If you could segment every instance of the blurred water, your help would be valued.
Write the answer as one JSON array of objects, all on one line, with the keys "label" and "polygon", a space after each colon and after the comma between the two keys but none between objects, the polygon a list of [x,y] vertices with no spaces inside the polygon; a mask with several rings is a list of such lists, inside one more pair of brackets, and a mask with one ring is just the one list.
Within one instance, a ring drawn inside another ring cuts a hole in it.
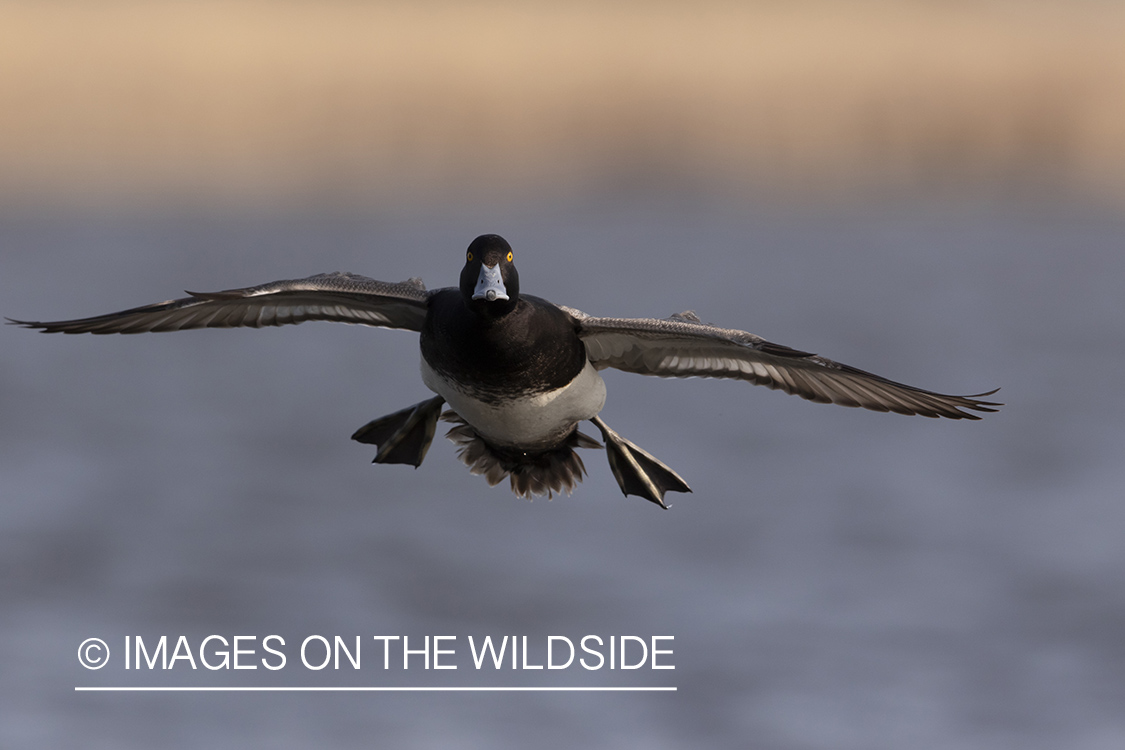
[{"label": "blurred water", "polygon": [[[619,492],[601,454],[584,452],[590,475],[573,496],[528,503],[469,474],[440,439],[421,468],[370,466],[373,450],[347,439],[365,421],[423,399],[414,335],[321,323],[264,331],[209,331],[129,337],[47,337],[12,327],[0,329],[0,746],[285,748],[371,745],[409,747],[1104,748],[1125,747],[1125,476],[1119,374],[1125,366],[1125,223],[1120,214],[1072,206],[919,206],[765,210],[695,197],[648,197],[488,210],[444,207],[366,216],[328,211],[252,215],[22,213],[0,221],[0,314],[35,319],[78,317],[178,296],[181,289],[212,290],[340,269],[394,281],[420,274],[431,287],[454,284],[465,245],[481,231],[501,232],[514,244],[525,291],[599,315],[662,316],[682,310],[923,387],[966,394],[1001,386],[1006,410],[979,423],[940,422],[817,405],[739,383],[660,380],[610,372],[606,422],[673,466],[694,488],[667,512]],[[512,635],[674,635],[674,671],[477,673],[463,657],[458,671],[190,672],[126,672],[119,663],[124,636],[227,635],[410,635]],[[676,693],[382,694],[76,694],[75,685],[200,685],[676,685]],[[91,635],[107,639],[116,661],[96,673],[76,664],[76,646]]]}]

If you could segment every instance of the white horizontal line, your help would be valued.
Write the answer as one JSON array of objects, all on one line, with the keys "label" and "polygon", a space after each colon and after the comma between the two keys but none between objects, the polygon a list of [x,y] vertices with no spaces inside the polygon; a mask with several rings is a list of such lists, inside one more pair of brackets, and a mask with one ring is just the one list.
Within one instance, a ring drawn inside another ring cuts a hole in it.
[{"label": "white horizontal line", "polygon": [[676,686],[638,687],[594,686],[581,687],[571,686],[526,687],[514,686],[374,686],[206,686],[199,687],[181,686],[77,686],[73,689],[78,692],[676,692]]}]

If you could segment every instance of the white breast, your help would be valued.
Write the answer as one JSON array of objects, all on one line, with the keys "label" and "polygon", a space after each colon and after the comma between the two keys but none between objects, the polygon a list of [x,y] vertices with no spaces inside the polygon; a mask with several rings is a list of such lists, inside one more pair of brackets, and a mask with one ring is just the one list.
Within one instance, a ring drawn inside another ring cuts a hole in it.
[{"label": "white breast", "polygon": [[588,361],[580,374],[568,385],[552,391],[522,398],[516,398],[497,404],[485,403],[467,393],[457,385],[433,371],[423,358],[421,364],[421,375],[426,386],[444,398],[451,408],[455,411],[486,440],[494,445],[527,449],[543,449],[554,447],[562,437],[566,436],[577,422],[595,417],[604,405],[606,394],[604,381]]}]

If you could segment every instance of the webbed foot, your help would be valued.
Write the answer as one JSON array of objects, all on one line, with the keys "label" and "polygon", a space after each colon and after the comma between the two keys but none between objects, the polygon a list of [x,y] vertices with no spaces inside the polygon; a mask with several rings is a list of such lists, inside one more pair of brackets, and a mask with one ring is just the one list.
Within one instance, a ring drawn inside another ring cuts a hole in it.
[{"label": "webbed foot", "polygon": [[690,486],[670,468],[650,454],[619,435],[607,426],[599,417],[595,416],[590,421],[599,428],[603,436],[611,470],[625,495],[631,494],[643,497],[666,509],[668,508],[663,499],[666,491],[683,492],[691,492]]},{"label": "webbed foot", "polygon": [[362,443],[380,446],[373,463],[394,463],[420,466],[433,440],[444,399],[441,395],[394,413],[374,420],[359,428],[351,438]]}]

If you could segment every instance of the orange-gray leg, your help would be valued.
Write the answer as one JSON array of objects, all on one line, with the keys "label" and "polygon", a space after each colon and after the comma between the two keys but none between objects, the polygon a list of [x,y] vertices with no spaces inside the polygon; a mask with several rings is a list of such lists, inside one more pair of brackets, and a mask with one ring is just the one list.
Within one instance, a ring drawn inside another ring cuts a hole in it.
[{"label": "orange-gray leg", "polygon": [[362,443],[378,445],[379,450],[373,462],[408,464],[417,467],[421,464],[433,440],[444,399],[441,395],[394,413],[374,420],[363,426],[352,435],[352,439]]},{"label": "orange-gray leg", "polygon": [[677,473],[650,454],[619,435],[605,424],[599,417],[595,416],[590,421],[602,432],[611,470],[625,495],[638,495],[667,509],[663,495],[668,491],[691,493],[691,489]]}]

